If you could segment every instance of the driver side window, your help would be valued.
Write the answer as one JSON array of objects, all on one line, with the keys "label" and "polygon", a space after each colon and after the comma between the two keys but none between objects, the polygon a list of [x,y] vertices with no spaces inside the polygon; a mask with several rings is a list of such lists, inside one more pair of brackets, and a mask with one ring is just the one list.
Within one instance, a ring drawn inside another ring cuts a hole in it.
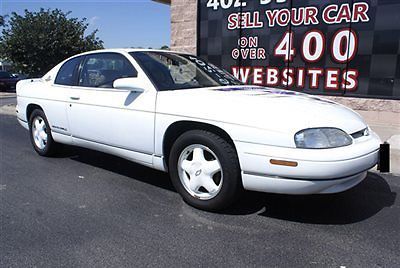
[{"label": "driver side window", "polygon": [[120,78],[135,77],[137,76],[137,72],[130,62],[126,59],[123,55],[115,53],[100,53],[86,56],[85,60],[80,73],[78,85],[82,87],[90,87],[109,88],[113,88],[113,83],[115,80]]}]

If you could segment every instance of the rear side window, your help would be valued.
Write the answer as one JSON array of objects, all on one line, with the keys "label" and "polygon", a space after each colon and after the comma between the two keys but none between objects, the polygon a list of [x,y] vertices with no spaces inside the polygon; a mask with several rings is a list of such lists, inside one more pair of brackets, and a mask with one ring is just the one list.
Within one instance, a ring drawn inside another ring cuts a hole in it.
[{"label": "rear side window", "polygon": [[71,59],[63,64],[61,68],[59,70],[55,80],[55,84],[64,85],[70,86],[75,85],[75,79],[79,64],[80,64],[82,57],[78,57]]}]

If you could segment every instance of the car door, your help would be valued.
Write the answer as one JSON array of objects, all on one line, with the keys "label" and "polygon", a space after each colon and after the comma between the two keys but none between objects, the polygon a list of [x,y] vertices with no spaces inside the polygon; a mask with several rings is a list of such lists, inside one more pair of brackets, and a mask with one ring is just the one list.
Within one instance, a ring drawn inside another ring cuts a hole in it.
[{"label": "car door", "polygon": [[[157,92],[152,84],[143,72],[137,72],[140,68],[131,57],[128,61],[129,54],[125,55],[118,53],[103,53],[87,54],[79,71],[79,77],[77,86],[72,87],[70,94],[70,104],[68,110],[68,115],[74,143],[83,146],[98,149],[127,157],[145,163],[151,163],[154,150],[154,133],[155,105]],[[144,92],[134,92],[127,90],[113,89],[113,83],[117,78],[132,77],[138,79],[143,87]]]},{"label": "car door", "polygon": [[71,86],[76,83],[79,67],[83,58],[82,56],[78,56],[65,61],[58,70],[54,77],[49,76],[45,78],[45,81],[55,81],[50,85],[43,88],[42,98],[41,98],[40,102],[44,109],[51,128],[52,132],[63,135],[66,139],[70,139],[71,132],[67,115],[67,110],[69,103],[69,97]]}]

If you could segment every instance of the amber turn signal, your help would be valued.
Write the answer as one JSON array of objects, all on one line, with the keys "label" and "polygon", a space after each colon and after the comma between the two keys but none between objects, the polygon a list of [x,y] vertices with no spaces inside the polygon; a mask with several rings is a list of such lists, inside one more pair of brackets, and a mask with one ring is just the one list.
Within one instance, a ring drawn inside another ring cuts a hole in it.
[{"label": "amber turn signal", "polygon": [[270,162],[271,164],[276,165],[288,166],[293,167],[297,167],[298,165],[298,163],[297,162],[289,161],[281,160],[271,159]]}]

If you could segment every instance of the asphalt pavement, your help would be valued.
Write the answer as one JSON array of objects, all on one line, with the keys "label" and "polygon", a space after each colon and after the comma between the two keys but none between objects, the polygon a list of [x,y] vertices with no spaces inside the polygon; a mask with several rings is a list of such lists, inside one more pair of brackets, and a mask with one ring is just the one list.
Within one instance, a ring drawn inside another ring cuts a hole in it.
[{"label": "asphalt pavement", "polygon": [[18,125],[15,116],[0,114],[0,267],[135,267],[150,266],[173,267],[394,267],[400,267],[400,206],[398,194],[400,190],[400,176],[371,174],[358,186],[344,193],[318,196],[291,196],[246,192],[234,207],[221,213],[210,213],[197,210],[185,204],[174,190],[166,174],[103,153],[72,147],[65,147],[56,158],[40,158],[31,147],[28,132]]},{"label": "asphalt pavement", "polygon": [[16,98],[14,93],[2,93],[0,96],[0,107],[7,105],[14,104],[16,104]]}]

